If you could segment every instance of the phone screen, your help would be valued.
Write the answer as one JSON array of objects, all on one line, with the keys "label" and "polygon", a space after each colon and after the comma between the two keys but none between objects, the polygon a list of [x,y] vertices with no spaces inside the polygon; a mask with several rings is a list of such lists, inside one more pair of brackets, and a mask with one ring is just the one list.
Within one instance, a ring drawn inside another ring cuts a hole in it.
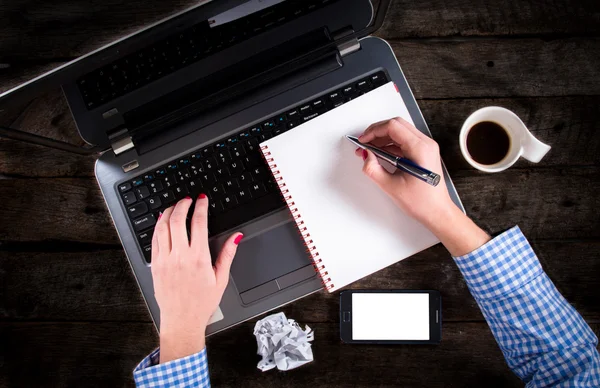
[{"label": "phone screen", "polygon": [[430,322],[429,293],[352,293],[352,340],[430,340]]}]

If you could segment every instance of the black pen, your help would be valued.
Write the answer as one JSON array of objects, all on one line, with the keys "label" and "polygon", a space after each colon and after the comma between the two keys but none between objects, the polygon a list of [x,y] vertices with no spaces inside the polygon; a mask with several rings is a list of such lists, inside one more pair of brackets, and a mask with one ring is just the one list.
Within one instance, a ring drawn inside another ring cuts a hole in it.
[{"label": "black pen", "polygon": [[346,135],[347,139],[360,148],[368,150],[374,153],[375,156],[384,160],[395,166],[397,168],[433,186],[437,186],[440,181],[440,175],[430,171],[416,164],[408,159],[402,157],[398,157],[372,145],[361,143],[355,136]]}]

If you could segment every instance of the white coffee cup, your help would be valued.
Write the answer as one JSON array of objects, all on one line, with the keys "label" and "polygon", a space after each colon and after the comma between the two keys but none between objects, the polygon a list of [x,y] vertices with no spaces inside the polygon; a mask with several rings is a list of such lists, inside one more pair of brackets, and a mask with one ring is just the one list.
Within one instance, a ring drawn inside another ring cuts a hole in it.
[{"label": "white coffee cup", "polygon": [[[464,123],[460,132],[459,139],[461,152],[468,163],[477,169],[486,172],[500,172],[512,166],[518,159],[521,156],[534,163],[538,163],[552,147],[541,142],[533,136],[519,117],[511,111],[502,107],[490,106],[478,110],[470,115]],[[510,142],[509,150],[504,158],[498,162],[493,164],[482,164],[475,161],[468,152],[467,143],[467,137],[471,129],[477,124],[486,121],[492,122],[501,126],[509,136]]]}]

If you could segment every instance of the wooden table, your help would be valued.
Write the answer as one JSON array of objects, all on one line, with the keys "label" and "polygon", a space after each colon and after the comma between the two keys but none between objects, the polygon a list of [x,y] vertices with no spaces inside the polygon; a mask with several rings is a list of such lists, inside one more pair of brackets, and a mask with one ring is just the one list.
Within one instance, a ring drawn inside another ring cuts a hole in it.
[{"label": "wooden table", "polygon": [[[600,279],[600,119],[600,3],[596,0],[507,0],[502,3],[479,0],[396,0],[378,34],[391,43],[436,140],[469,215],[490,232],[496,233],[518,224],[531,241],[543,265],[558,288],[598,333],[600,329],[600,305],[597,298]],[[94,159],[0,139],[0,387],[39,386],[131,386],[133,367],[157,345],[157,335],[128,265],[93,176]],[[522,386],[509,369],[461,275],[444,248],[437,246],[353,284],[352,288],[419,288],[440,290],[443,296],[443,340],[439,346],[348,346],[340,343],[338,331],[338,294],[318,293],[283,308],[284,313],[315,328],[314,362],[292,372],[259,372],[251,321],[208,339],[211,378],[214,386],[323,387],[352,386]],[[192,0],[80,1],[2,1],[0,11],[0,63],[11,66],[0,66],[0,91],[21,82],[187,6]],[[457,136],[462,122],[474,109],[495,104],[514,110],[538,138],[554,147],[537,166],[522,160],[506,172],[490,175],[473,170],[460,156]],[[57,89],[0,116],[0,123],[75,143],[81,143],[62,95]]]}]

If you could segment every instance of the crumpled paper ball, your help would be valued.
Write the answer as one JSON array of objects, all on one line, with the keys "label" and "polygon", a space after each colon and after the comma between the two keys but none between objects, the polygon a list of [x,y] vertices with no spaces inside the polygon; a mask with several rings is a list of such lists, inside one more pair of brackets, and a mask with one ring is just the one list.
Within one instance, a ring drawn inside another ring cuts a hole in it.
[{"label": "crumpled paper ball", "polygon": [[284,313],[277,313],[266,317],[258,321],[255,326],[254,331],[258,347],[257,354],[262,356],[262,360],[258,363],[257,368],[263,371],[267,371],[276,367],[280,370],[284,371],[293,369],[312,361],[313,355],[310,342],[314,339],[314,333],[310,327],[306,325],[304,331],[294,319],[287,319]]}]

